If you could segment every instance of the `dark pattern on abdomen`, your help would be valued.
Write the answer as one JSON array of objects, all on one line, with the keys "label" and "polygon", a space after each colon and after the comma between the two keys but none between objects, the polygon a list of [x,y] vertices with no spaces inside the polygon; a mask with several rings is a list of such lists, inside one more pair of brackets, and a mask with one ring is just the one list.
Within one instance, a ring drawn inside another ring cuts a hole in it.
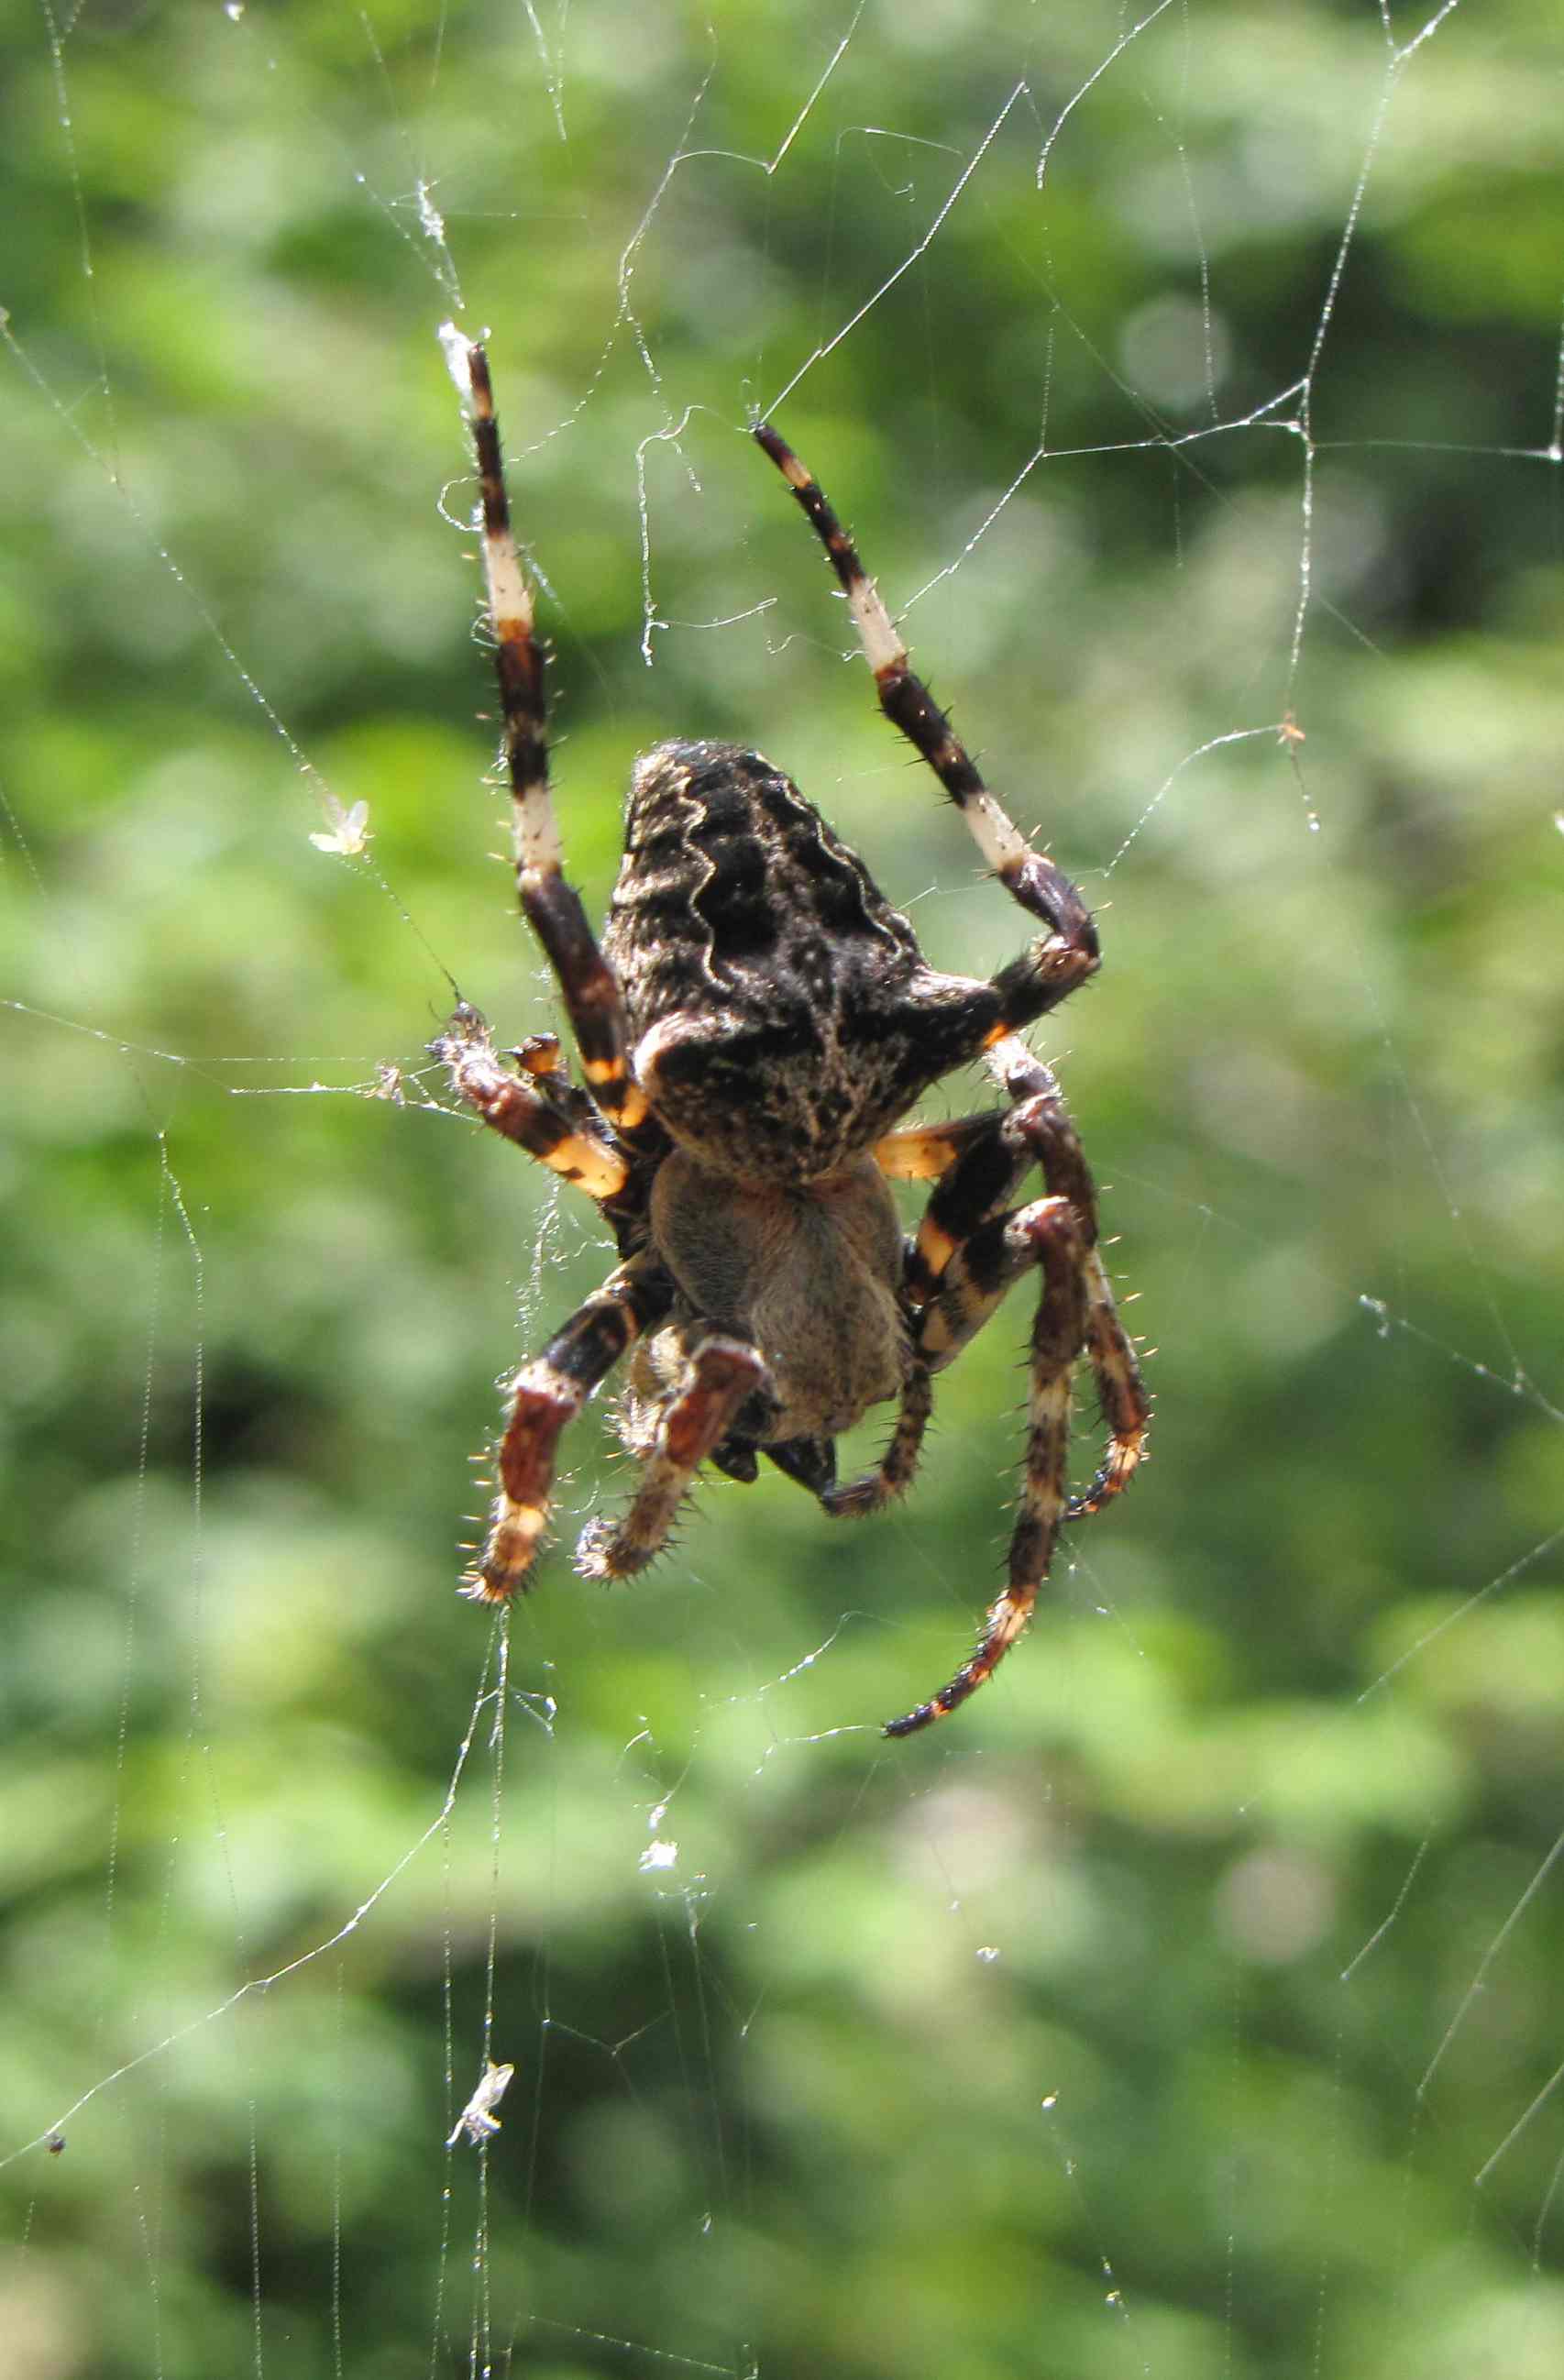
[{"label": "dark pattern on abdomen", "polygon": [[879,1135],[951,1060],[943,1051],[957,1039],[970,1051],[975,1014],[980,1024],[994,998],[987,986],[931,975],[908,921],[883,898],[862,863],[784,775],[759,755],[721,743],[678,742],[661,745],[638,761],[626,810],[625,853],[602,946],[624,988],[634,1038],[673,1018],[686,1030],[664,1038],[653,1096],[674,1135],[728,1171],[804,1180],[832,1171]]}]

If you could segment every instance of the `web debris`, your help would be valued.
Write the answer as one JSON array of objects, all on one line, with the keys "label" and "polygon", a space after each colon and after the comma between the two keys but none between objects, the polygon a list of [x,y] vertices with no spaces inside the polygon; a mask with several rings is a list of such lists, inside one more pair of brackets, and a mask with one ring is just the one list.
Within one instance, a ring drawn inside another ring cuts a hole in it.
[{"label": "web debris", "polygon": [[494,2112],[516,2071],[514,2063],[497,2064],[491,2060],[446,2141],[447,2149],[454,2148],[464,2136],[473,2146],[481,2146],[502,2128]]}]

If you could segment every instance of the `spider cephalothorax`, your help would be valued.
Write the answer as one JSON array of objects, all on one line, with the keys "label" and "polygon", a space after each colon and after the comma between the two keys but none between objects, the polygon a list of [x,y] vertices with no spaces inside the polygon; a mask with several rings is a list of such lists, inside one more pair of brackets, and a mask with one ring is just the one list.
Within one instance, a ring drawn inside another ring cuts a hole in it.
[{"label": "spider cephalothorax", "polygon": [[[815,526],[847,595],[885,710],[934,769],[1003,886],[1042,927],[1021,955],[988,982],[937,973],[857,856],[770,760],[730,744],[671,741],[637,762],[627,809],[624,856],[600,949],[564,877],[549,781],[542,655],[510,524],[484,351],[448,330],[446,350],[469,406],[482,491],[484,553],[515,816],[518,897],[554,968],[581,1057],[585,1088],[571,1082],[552,1037],[538,1037],[504,1064],[477,1011],[464,1003],[433,1050],[480,1117],[593,1196],[618,1240],[621,1265],[513,1380],[491,1525],[467,1589],[501,1602],[523,1585],[546,1524],[559,1434],[619,1359],[635,1349],[619,1427],[642,1472],[627,1512],[588,1525],[576,1558],[588,1576],[627,1577],[654,1557],[701,1462],[752,1481],[762,1453],[837,1516],[872,1512],[910,1483],[931,1406],[930,1376],[953,1360],[1023,1272],[1040,1271],[1023,1486],[1007,1575],[975,1652],[947,1686],[886,1730],[905,1734],[952,1709],[987,1678],[1026,1624],[1063,1522],[1094,1511],[1126,1485],[1143,1453],[1148,1404],[1098,1249],[1095,1190],[1056,1081],[1019,1036],[1097,967],[1096,929],[1074,887],[1015,831],[920,681],[849,540],[806,468],[768,424],[754,432]],[[1072,1500],[1066,1489],[1073,1368],[1085,1354],[1097,1378],[1110,1437],[1090,1488]],[[986,1062],[1008,1104],[944,1124],[896,1128],[934,1081],[976,1058]],[[878,1468],[838,1487],[833,1440],[876,1402],[895,1399],[898,1419]],[[898,1177],[934,1184],[916,1239],[903,1240],[888,1184]],[[1035,1165],[1049,1195],[1019,1207],[1010,1203]]]}]

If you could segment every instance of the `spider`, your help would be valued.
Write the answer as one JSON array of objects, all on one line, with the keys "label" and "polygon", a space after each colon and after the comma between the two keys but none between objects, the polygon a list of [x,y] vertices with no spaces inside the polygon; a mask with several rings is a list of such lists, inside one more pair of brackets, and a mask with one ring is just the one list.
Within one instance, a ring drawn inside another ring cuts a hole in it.
[{"label": "spider", "polygon": [[[902,1737],[952,1711],[988,1678],[1027,1624],[1063,1523],[1096,1512],[1126,1486],[1142,1457],[1150,1408],[1100,1254],[1095,1188],[1057,1081],[1019,1036],[1097,971],[1098,939],[1078,891],[1014,828],[921,680],[855,547],[810,472],[769,423],[752,431],[810,520],[844,590],[884,711],[934,771],[1002,886],[1041,929],[990,981],[936,972],[858,858],[782,772],[758,753],[715,741],[670,740],[637,759],[628,797],[624,857],[600,944],[565,877],[549,774],[545,654],[513,536],[487,355],[448,324],[441,335],[467,412],[481,490],[482,547],[514,820],[518,900],[556,975],[585,1082],[573,1082],[552,1034],[501,1053],[482,1015],[464,1001],[430,1049],[481,1121],[587,1193],[616,1236],[619,1266],[511,1380],[490,1527],[462,1591],[503,1605],[525,1584],[545,1527],[560,1434],[617,1363],[634,1351],[617,1427],[640,1472],[628,1510],[586,1527],[576,1565],[588,1578],[626,1579],[657,1555],[700,1464],[753,1483],[761,1454],[838,1518],[874,1512],[910,1485],[931,1410],[931,1378],[957,1356],[1023,1274],[1041,1276],[1030,1354],[1027,1439],[1006,1580],[971,1655],[941,1690],[883,1730]],[[923,1093],[952,1070],[982,1059],[1005,1105],[951,1122],[898,1127]],[[1084,1355],[1096,1378],[1109,1439],[1104,1461],[1084,1493],[1067,1492],[1073,1375]],[[838,1485],[834,1440],[873,1404],[892,1399],[897,1417],[878,1466]],[[916,1237],[903,1236],[889,1185],[899,1179],[933,1184]],[[1034,1165],[1048,1195],[1012,1204]]]}]

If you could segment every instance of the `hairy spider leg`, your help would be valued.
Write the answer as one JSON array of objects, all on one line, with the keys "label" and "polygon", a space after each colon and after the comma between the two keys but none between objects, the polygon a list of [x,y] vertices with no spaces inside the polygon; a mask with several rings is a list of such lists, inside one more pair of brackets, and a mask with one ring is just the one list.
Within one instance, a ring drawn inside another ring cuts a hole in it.
[{"label": "hairy spider leg", "polygon": [[1029,1148],[1050,1191],[1068,1196],[1085,1229],[1084,1269],[1087,1300],[1085,1351],[1091,1365],[1109,1439],[1105,1457],[1087,1489],[1071,1500],[1065,1518],[1075,1519],[1095,1512],[1126,1488],[1145,1457],[1152,1407],[1136,1353],[1121,1318],[1102,1255],[1095,1186],[1074,1125],[1052,1072],[1015,1036],[997,1044],[987,1058],[992,1075],[1014,1104],[1005,1123]]},{"label": "hairy spider leg", "polygon": [[[875,1148],[877,1161],[891,1179],[938,1178],[908,1259],[906,1292],[915,1305],[925,1307],[948,1281],[947,1269],[971,1233],[1005,1207],[1026,1172],[1037,1163],[1051,1193],[1068,1198],[1082,1224],[1087,1312],[1085,1345],[1109,1434],[1108,1450],[1088,1488],[1070,1501],[1065,1518],[1076,1519],[1097,1512],[1127,1486],[1144,1456],[1151,1408],[1137,1356],[1121,1318],[1101,1255],[1096,1189],[1073,1121],[1053,1073],[1017,1037],[1009,1037],[988,1053],[990,1069],[1013,1103],[1009,1110],[888,1135]],[[941,1370],[956,1348],[935,1354],[934,1342],[925,1334],[917,1342]]]},{"label": "hairy spider leg", "polygon": [[1088,1301],[1080,1221],[1069,1199],[1051,1197],[981,1227],[948,1269],[948,1284],[926,1313],[925,1332],[948,1340],[940,1360],[949,1360],[992,1311],[1007,1286],[1033,1265],[1041,1267],[1045,1281],[1032,1333],[1028,1401],[1028,1427],[1020,1506],[1010,1546],[1006,1585],[990,1608],[976,1651],[939,1694],[883,1728],[887,1736],[903,1737],[949,1714],[982,1685],[1024,1631],[1049,1571],[1066,1509],[1073,1368],[1085,1338]]},{"label": "hairy spider leg", "polygon": [[856,1518],[871,1513],[906,1491],[914,1477],[932,1409],[932,1387],[927,1366],[915,1356],[903,1385],[895,1427],[879,1464],[850,1481],[818,1490],[818,1500],[825,1512],[834,1517]]},{"label": "hairy spider leg", "polygon": [[[859,1518],[875,1512],[905,1492],[913,1481],[932,1411],[932,1386],[928,1365],[915,1358],[903,1387],[894,1428],[879,1464],[843,1484],[810,1481],[824,1510],[833,1517]],[[991,1135],[998,1119],[989,1112],[937,1125],[913,1127],[885,1135],[874,1146],[873,1156],[888,1180],[927,1180],[943,1173],[960,1153],[978,1138]],[[906,1260],[910,1265],[914,1251],[908,1244]]]},{"label": "hairy spider leg", "polygon": [[477,1601],[506,1602],[524,1583],[547,1523],[559,1437],[589,1395],[638,1337],[662,1320],[673,1303],[674,1283],[649,1252],[621,1266],[551,1339],[541,1354],[520,1368],[510,1385],[511,1416],[497,1455],[498,1488],[485,1545],[462,1589]]},{"label": "hairy spider leg", "polygon": [[[753,434],[786,480],[825,549],[847,598],[884,711],[929,765],[965,820],[982,856],[1017,903],[1050,929],[992,979],[1002,1010],[984,1046],[991,1068],[1012,1104],[1009,1114],[888,1135],[875,1149],[881,1169],[893,1178],[939,1178],[908,1262],[905,1293],[919,1315],[915,1348],[927,1372],[947,1364],[988,1318],[1016,1273],[1037,1262],[1046,1276],[1033,1339],[1031,1408],[1023,1502],[1011,1551],[1011,1583],[992,1609],[978,1651],[942,1694],[886,1730],[906,1733],[952,1709],[984,1681],[1024,1627],[1049,1566],[1061,1521],[1094,1512],[1125,1487],[1141,1459],[1150,1410],[1136,1356],[1120,1320],[1100,1250],[1095,1193],[1075,1131],[1052,1076],[1014,1034],[1066,997],[1099,965],[1097,930],[1077,890],[1049,858],[1032,851],[994,795],[922,680],[855,547],[813,475],[772,427],[761,422]],[[1084,1348],[1091,1360],[1110,1436],[1107,1453],[1088,1490],[1072,1500],[1065,1495],[1073,1366]],[[1000,1211],[1032,1162],[1040,1164],[1051,1196],[1013,1215]],[[915,1453],[922,1425],[904,1409],[885,1464]],[[847,1489],[845,1509],[869,1509],[890,1490],[873,1475]]]},{"label": "hairy spider leg", "polygon": [[767,1367],[753,1343],[710,1329],[692,1347],[679,1385],[660,1407],[655,1438],[646,1456],[640,1480],[627,1512],[616,1521],[602,1516],[589,1524],[578,1542],[576,1565],[581,1575],[604,1580],[629,1577],[647,1566],[664,1545],[681,1502],[699,1464],[712,1453],[746,1399],[768,1386]]},{"label": "hairy spider leg", "polygon": [[[1049,1570],[1061,1524],[1095,1512],[1126,1487],[1143,1457],[1151,1408],[1134,1351],[1119,1316],[1099,1248],[1096,1191],[1073,1123],[1052,1072],[1013,1036],[988,1052],[989,1068],[1012,1104],[1005,1111],[894,1133],[876,1146],[877,1161],[891,1178],[936,1179],[922,1225],[907,1254],[906,1293],[916,1312],[915,1350],[926,1378],[950,1365],[993,1314],[1008,1288],[1033,1264],[1042,1264],[1045,1282],[1033,1342],[1031,1404],[1022,1509],[1012,1550],[1010,1584],[991,1610],[979,1648],[944,1693],[886,1730],[895,1735],[914,1731],[952,1708],[988,1677],[1022,1630]],[[1091,1363],[1109,1438],[1107,1452],[1087,1491],[1066,1496],[1073,1370],[1083,1351]],[[1034,1163],[1043,1172],[1050,1196],[1015,1213],[1001,1211]],[[1059,1268],[1067,1257],[1074,1264],[1077,1316],[1067,1327]]]},{"label": "hairy spider leg", "polygon": [[[1088,1490],[1065,1507],[1067,1520],[1096,1511],[1126,1485],[1141,1455],[1149,1408],[1136,1359],[1121,1324],[1098,1251],[1096,1191],[1072,1120],[1052,1073],[1016,1039],[1008,1038],[989,1057],[1015,1107],[889,1134],[875,1146],[876,1161],[889,1179],[936,1181],[918,1234],[908,1248],[903,1287],[918,1316],[914,1342],[917,1357],[903,1390],[895,1430],[879,1466],[850,1482],[820,1493],[820,1502],[833,1516],[855,1516],[877,1510],[910,1486],[932,1407],[931,1374],[945,1367],[990,1317],[1012,1282],[1037,1258],[1026,1251],[1008,1269],[995,1269],[1004,1230],[1019,1219],[1002,1210],[1033,1164],[1042,1169],[1053,1203],[1062,1198],[1074,1212],[1081,1232],[1087,1314],[1086,1342],[1111,1434],[1109,1451]],[[973,1234],[986,1231],[988,1240],[978,1248]]]},{"label": "hairy spider leg", "polygon": [[454,376],[466,394],[481,493],[482,550],[502,716],[502,743],[512,792],[518,899],[556,974],[592,1097],[622,1134],[633,1138],[643,1126],[661,1137],[630,1065],[627,1025],[617,980],[602,957],[579,896],[562,876],[563,850],[550,783],[545,652],[535,633],[532,599],[513,533],[486,352],[447,326],[442,335]]},{"label": "hairy spider leg", "polygon": [[500,1061],[486,1019],[469,1002],[460,1003],[444,1033],[429,1044],[430,1052],[448,1065],[454,1087],[475,1109],[482,1121],[607,1208],[622,1196],[632,1179],[632,1166],[591,1101],[557,1072],[540,1069],[526,1083]]},{"label": "hairy spider leg", "polygon": [[1049,858],[1032,850],[990,790],[938,703],[910,666],[909,654],[852,541],[812,473],[770,423],[755,426],[753,436],[783,475],[825,549],[846,596],[875,682],[881,709],[933,770],[967,824],[982,856],[1018,904],[1049,929],[992,980],[1004,1006],[991,1041],[1038,1017],[1069,995],[1100,963],[1096,928],[1079,892]]}]

